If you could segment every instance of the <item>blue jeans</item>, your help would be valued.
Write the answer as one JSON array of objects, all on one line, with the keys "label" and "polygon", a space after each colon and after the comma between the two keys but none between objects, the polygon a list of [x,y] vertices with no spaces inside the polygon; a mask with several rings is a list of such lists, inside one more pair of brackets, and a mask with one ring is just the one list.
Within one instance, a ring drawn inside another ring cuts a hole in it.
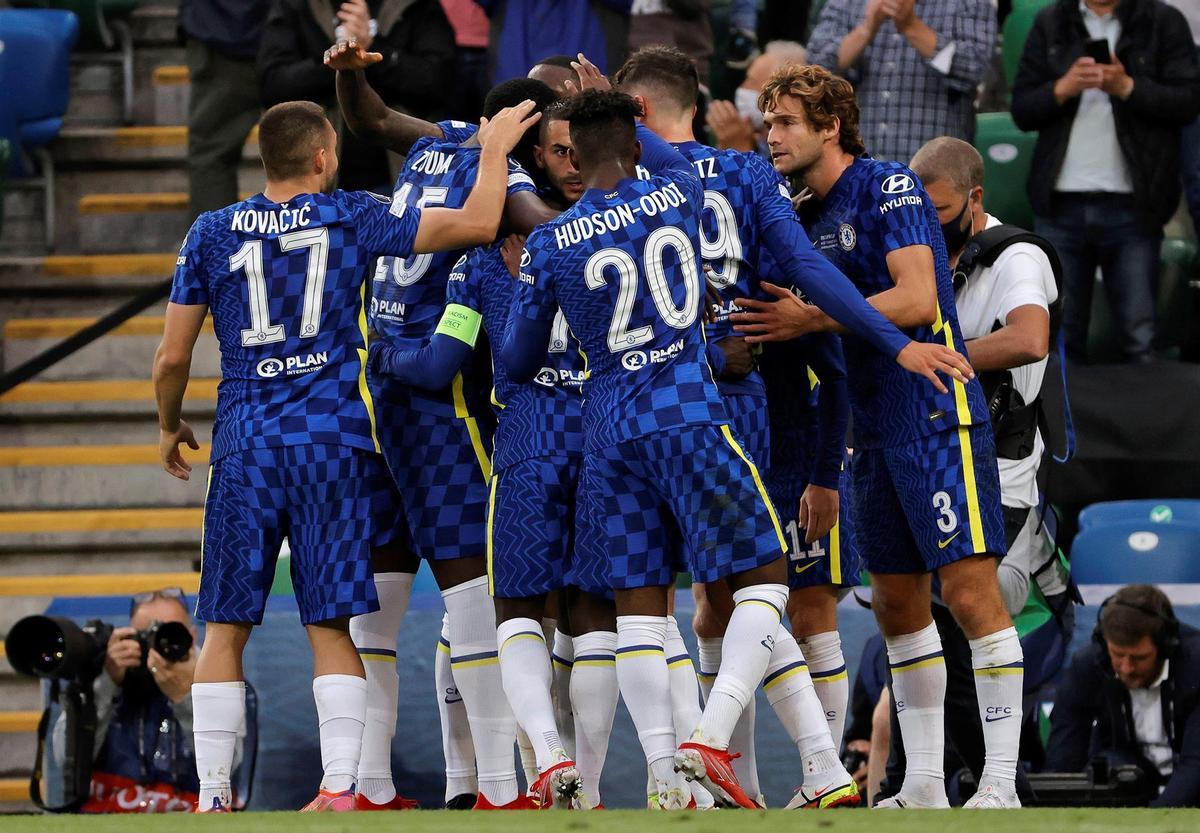
[{"label": "blue jeans", "polygon": [[1035,217],[1035,231],[1054,245],[1063,265],[1063,331],[1068,352],[1073,359],[1086,361],[1087,341],[1095,273],[1100,267],[1104,289],[1118,333],[1119,346],[1126,361],[1137,362],[1151,360],[1155,333],[1155,316],[1162,231],[1150,233],[1138,225],[1130,195],[1095,193],[1080,194],[1059,192],[1055,196],[1055,214]]}]

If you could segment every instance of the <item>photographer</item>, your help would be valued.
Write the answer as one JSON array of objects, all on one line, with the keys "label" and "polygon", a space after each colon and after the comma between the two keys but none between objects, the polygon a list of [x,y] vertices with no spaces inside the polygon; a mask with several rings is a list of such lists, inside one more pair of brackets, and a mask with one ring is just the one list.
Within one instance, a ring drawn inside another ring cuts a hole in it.
[{"label": "photographer", "polygon": [[[94,764],[90,799],[79,809],[86,813],[192,811],[198,796],[198,783],[192,743],[191,688],[197,652],[193,645],[182,660],[172,663],[138,637],[157,624],[173,622],[185,625],[194,640],[196,632],[186,609],[186,599],[178,587],[135,595],[131,601],[129,626],[114,628],[108,642],[103,669],[93,684],[97,715]],[[61,771],[66,743],[67,721],[64,713],[55,722],[52,754]]]},{"label": "photographer", "polygon": [[1200,805],[1200,630],[1179,623],[1165,594],[1151,585],[1129,585],[1112,596],[1102,606],[1092,643],[1077,652],[1057,692],[1045,766],[1046,772],[1079,772],[1097,755],[1103,755],[1113,763],[1138,762],[1157,788],[1151,807],[1194,807]]}]

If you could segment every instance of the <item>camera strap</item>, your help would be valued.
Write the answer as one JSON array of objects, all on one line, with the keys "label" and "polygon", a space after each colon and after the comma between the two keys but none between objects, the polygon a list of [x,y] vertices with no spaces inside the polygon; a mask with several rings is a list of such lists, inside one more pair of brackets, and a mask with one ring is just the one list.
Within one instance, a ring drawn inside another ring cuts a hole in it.
[{"label": "camera strap", "polygon": [[[50,720],[52,709],[50,705],[43,710],[37,729],[37,743],[35,760],[30,778],[29,791],[30,800],[40,809],[44,811],[54,811],[47,807],[42,798],[41,786],[46,740],[50,725]],[[57,681],[53,681],[51,689],[52,701],[57,698]]]}]

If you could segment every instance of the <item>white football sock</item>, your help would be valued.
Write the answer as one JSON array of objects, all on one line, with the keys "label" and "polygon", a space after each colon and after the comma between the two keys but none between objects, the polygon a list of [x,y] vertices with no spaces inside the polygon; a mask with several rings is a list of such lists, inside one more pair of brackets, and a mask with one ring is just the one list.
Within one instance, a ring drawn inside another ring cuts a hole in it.
[{"label": "white football sock", "polygon": [[573,760],[575,753],[575,730],[570,693],[570,685],[574,651],[573,638],[558,630],[554,630],[551,664],[553,675],[552,690],[552,699],[554,706],[555,722],[558,727],[562,746]]},{"label": "white football sock", "polygon": [[464,702],[454,680],[451,668],[448,615],[443,615],[441,633],[435,654],[434,673],[446,774],[446,785],[445,798],[448,801],[458,795],[478,793],[473,742]]},{"label": "white football sock", "polygon": [[232,803],[231,782],[237,739],[246,732],[245,682],[193,683],[191,688],[193,716],[194,750],[200,786],[198,807],[202,810],[211,809],[215,798],[227,809]]},{"label": "white football sock", "polygon": [[721,667],[699,725],[693,737],[699,742],[720,749],[727,749],[734,726],[752,698],[763,677],[771,652],[770,647],[779,628],[788,593],[787,585],[780,584],[760,584],[737,590],[733,595],[735,606],[723,640]]},{"label": "white football sock", "polygon": [[901,792],[908,799],[926,805],[946,805],[944,776],[944,705],[947,678],[940,637],[933,622],[919,632],[885,639],[892,678],[892,693],[906,755],[906,770]]},{"label": "white football sock", "polygon": [[[757,772],[755,738],[756,714],[755,698],[751,697],[738,719],[731,734],[728,749],[739,756],[733,760],[731,765],[739,782],[748,795],[755,798],[761,790]],[[709,701],[713,685],[721,664],[722,652],[722,637],[705,637],[697,639],[700,668],[698,678],[705,705]]]},{"label": "white football sock", "polygon": [[550,659],[539,623],[527,618],[513,618],[500,623],[497,628],[497,640],[499,644],[499,659],[504,691],[518,722],[528,737],[536,756],[536,765],[539,772],[544,771],[557,762],[556,753],[563,750],[555,722],[551,693],[552,673]]},{"label": "white football sock", "polygon": [[720,668],[722,637],[697,637],[699,667],[697,676],[703,702],[706,706],[711,694],[712,687]]},{"label": "white football sock", "polygon": [[315,677],[312,684],[320,729],[320,742],[324,775],[321,784],[321,789],[330,792],[342,792],[355,786],[359,765],[367,704],[367,684],[365,678],[341,674],[328,674]]},{"label": "white football sock", "polygon": [[847,672],[839,634],[836,630],[811,635],[797,640],[807,662],[817,696],[820,700],[835,748],[841,748],[850,690]]},{"label": "white football sock", "polygon": [[601,803],[600,781],[606,757],[619,695],[615,655],[618,634],[610,631],[593,631],[573,638],[574,658],[570,679],[570,695],[575,724],[576,750],[575,759],[588,801],[594,806]]},{"label": "white football sock", "polygon": [[1023,653],[1015,627],[1011,627],[969,642],[985,745],[985,763],[979,786],[992,786],[1015,791],[1015,770],[1017,763],[1022,715],[1023,673]]},{"label": "white football sock", "polygon": [[367,685],[367,711],[358,776],[358,791],[373,803],[384,804],[392,800],[396,794],[391,768],[391,748],[397,720],[399,689],[399,680],[396,667],[396,650],[399,631],[410,600],[414,574],[400,572],[376,573],[375,582],[381,608],[376,612],[353,617],[349,625],[350,634],[363,662]]},{"label": "white football sock", "polygon": [[797,746],[801,756],[805,782],[813,784],[825,784],[846,775],[836,751],[820,701],[817,696],[803,653],[787,628],[780,625],[764,680],[764,689],[771,704],[789,736]]},{"label": "white football sock", "polygon": [[676,745],[671,703],[669,675],[664,650],[667,627],[666,617],[648,616],[617,616],[617,675],[621,694],[634,723],[649,766],[664,792],[676,785],[673,761]]},{"label": "white football sock", "polygon": [[702,710],[700,705],[699,690],[695,668],[674,616],[668,616],[666,637],[664,648],[668,666],[674,727],[677,739],[687,739],[698,725]]},{"label": "white football sock", "polygon": [[452,672],[465,704],[475,751],[479,790],[493,805],[502,806],[515,800],[519,790],[512,751],[516,738],[516,722],[504,693],[497,648],[494,602],[488,592],[488,578],[482,576],[443,591],[442,595],[449,618]]}]

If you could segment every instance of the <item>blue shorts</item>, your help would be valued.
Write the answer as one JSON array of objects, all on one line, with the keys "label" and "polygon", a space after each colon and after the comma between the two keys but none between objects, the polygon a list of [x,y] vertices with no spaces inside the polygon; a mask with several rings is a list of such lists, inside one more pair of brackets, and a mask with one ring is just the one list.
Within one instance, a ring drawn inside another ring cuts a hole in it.
[{"label": "blue shorts", "polygon": [[585,456],[580,484],[580,530],[570,582],[590,592],[671,585],[683,561],[696,581],[708,582],[771,563],[784,554],[783,533],[757,470],[741,448],[728,425],[697,425],[658,431]]},{"label": "blue shorts", "polygon": [[379,609],[371,565],[371,551],[378,501],[377,489],[384,476],[378,455],[347,447],[332,445],[300,445],[248,450],[228,454],[211,464],[203,520],[202,565],[195,617],[206,622],[260,624],[275,574],[276,560],[285,536],[291,548],[291,574],[302,623],[306,625],[339,617],[369,613]]},{"label": "blue shorts", "polygon": [[770,435],[766,397],[743,394],[734,394],[723,397],[734,434],[742,448],[758,468],[761,476],[767,478],[770,462]]},{"label": "blue shorts", "polygon": [[470,413],[461,395],[456,395],[452,404],[413,396],[402,402],[387,401],[382,395],[375,400],[377,431],[387,465],[398,490],[416,554],[430,561],[485,555],[488,491],[491,468],[493,424],[492,414],[477,415]]},{"label": "blue shorts", "polygon": [[575,534],[576,495],[580,466],[578,457],[554,456],[524,460],[493,474],[491,486],[487,555],[489,586],[492,595],[501,598],[524,598],[548,593],[561,588]]},{"label": "blue shorts", "polygon": [[969,556],[987,554],[1003,557],[1007,550],[1000,498],[999,476],[990,426],[952,428],[894,448],[856,450],[852,467],[854,520],[857,542],[867,569],[873,573],[926,573]]},{"label": "blue shorts", "polygon": [[848,466],[841,471],[839,487],[839,519],[830,532],[810,545],[805,543],[805,531],[799,521],[799,504],[803,489],[782,491],[769,486],[769,491],[780,516],[789,548],[788,582],[791,589],[830,585],[841,588],[854,587],[860,585],[861,561],[851,515],[852,488],[850,471]]}]

